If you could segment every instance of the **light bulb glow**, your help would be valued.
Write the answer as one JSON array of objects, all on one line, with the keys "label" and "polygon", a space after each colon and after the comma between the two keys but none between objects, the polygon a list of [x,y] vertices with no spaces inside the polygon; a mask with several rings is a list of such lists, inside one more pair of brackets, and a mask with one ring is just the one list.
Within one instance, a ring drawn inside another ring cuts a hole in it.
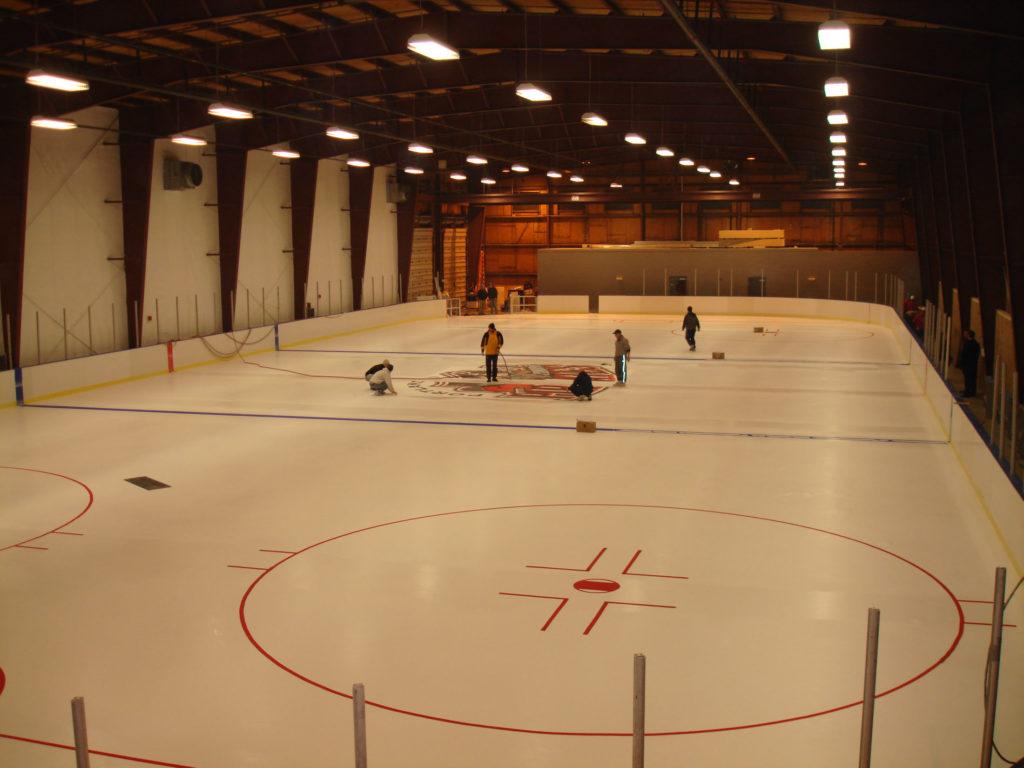
[{"label": "light bulb glow", "polygon": [[463,173],[458,171],[454,171],[449,174],[450,179],[459,181],[466,180],[467,176]]},{"label": "light bulb glow", "polygon": [[849,89],[848,82],[842,77],[835,76],[827,79],[824,84],[824,92],[826,97],[844,97],[849,95]]},{"label": "light bulb glow", "polygon": [[405,173],[413,175],[421,175],[425,172],[423,169],[416,166],[406,166],[404,169]]},{"label": "light bulb glow", "polygon": [[670,157],[674,156],[674,152],[672,149],[665,146],[659,146],[656,150],[656,154],[663,157]]},{"label": "light bulb glow", "polygon": [[347,166],[363,168],[370,166],[370,162],[364,159],[360,158],[355,158],[350,157],[346,161]]},{"label": "light bulb glow", "polygon": [[709,174],[710,172],[710,168],[704,165],[700,165],[695,169],[700,173],[705,174]]},{"label": "light bulb glow", "polygon": [[831,19],[822,23],[818,29],[818,36],[819,46],[821,50],[830,50],[849,49],[851,46],[851,37],[849,25],[837,19]]},{"label": "light bulb glow", "polygon": [[408,49],[433,60],[453,60],[461,58],[459,52],[450,46],[424,33],[419,33],[411,36],[408,40],[407,45]]},{"label": "light bulb glow", "polygon": [[622,188],[622,184],[618,182],[612,182],[609,184],[610,188],[614,188],[617,189]]},{"label": "light bulb glow", "polygon": [[359,134],[353,130],[338,126],[332,126],[325,130],[325,134],[333,138],[344,140],[353,140],[359,138]]},{"label": "light bulb glow", "polygon": [[737,186],[740,184],[739,180],[735,179],[730,179],[728,183],[733,186]]},{"label": "light bulb glow", "polygon": [[831,149],[831,153],[833,157],[845,157],[847,153],[845,147],[836,147]]},{"label": "light bulb glow", "polygon": [[522,98],[536,102],[552,100],[550,93],[536,85],[531,83],[520,83],[516,88],[516,94]]},{"label": "light bulb glow", "polygon": [[841,132],[834,132],[830,135],[829,139],[831,143],[846,143],[847,139],[845,133]]},{"label": "light bulb glow", "polygon": [[250,110],[218,102],[211,104],[208,108],[208,114],[219,117],[234,119],[250,119],[254,116]]},{"label": "light bulb glow", "polygon": [[80,79],[47,72],[41,69],[32,69],[26,76],[26,84],[69,92],[80,92],[89,90],[89,83]]},{"label": "light bulb glow", "polygon": [[694,166],[694,162],[691,158],[683,157],[678,160],[680,166],[688,166],[686,167]]},{"label": "light bulb glow", "polygon": [[487,159],[479,156],[474,155],[470,155],[466,157],[466,162],[476,165],[485,165],[489,162]]},{"label": "light bulb glow", "polygon": [[414,142],[408,145],[408,151],[419,154],[432,154],[434,150],[428,146],[418,142]]},{"label": "light bulb glow", "polygon": [[608,124],[607,120],[600,115],[594,112],[586,112],[581,117],[581,121],[586,124],[593,126],[607,126]]},{"label": "light bulb glow", "polygon": [[300,157],[299,153],[291,150],[283,149],[272,150],[273,155],[280,158],[291,159],[296,159]]},{"label": "light bulb glow", "polygon": [[584,182],[584,178],[578,174],[574,174],[570,177],[570,181],[576,183],[580,183]]},{"label": "light bulb glow", "polygon": [[206,146],[208,142],[204,138],[197,136],[185,134],[179,134],[171,137],[171,142],[181,145],[194,146]]},{"label": "light bulb glow", "polygon": [[488,177],[481,178],[481,183],[485,185],[492,185],[496,184],[495,179]]},{"label": "light bulb glow", "polygon": [[624,136],[624,140],[628,143],[636,145],[641,145],[646,144],[646,139],[639,134],[634,132],[630,132]]},{"label": "light bulb glow", "polygon": [[524,173],[529,172],[529,168],[521,163],[516,163],[510,166],[511,170],[518,173]]},{"label": "light bulb glow", "polygon": [[60,118],[54,118],[42,116],[36,116],[31,119],[31,125],[35,127],[57,130],[71,130],[77,128],[77,124],[73,121]]},{"label": "light bulb glow", "polygon": [[844,111],[840,110],[831,110],[827,116],[827,122],[831,125],[843,125],[848,124],[848,117]]},{"label": "light bulb glow", "polygon": [[712,178],[721,178],[722,174],[719,172],[714,170],[709,173],[709,177]]},{"label": "light bulb glow", "polygon": [[562,173],[558,171],[554,170],[549,170],[546,174],[547,177],[552,178],[562,178]]}]

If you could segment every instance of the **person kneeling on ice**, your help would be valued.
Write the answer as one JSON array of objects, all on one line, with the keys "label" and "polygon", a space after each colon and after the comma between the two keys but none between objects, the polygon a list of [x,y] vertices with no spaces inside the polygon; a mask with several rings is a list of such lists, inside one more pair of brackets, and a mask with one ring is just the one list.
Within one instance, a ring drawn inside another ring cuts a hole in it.
[{"label": "person kneeling on ice", "polygon": [[374,374],[386,367],[389,371],[393,369],[393,365],[386,359],[381,363],[376,364],[368,369],[364,375],[365,380],[369,381]]},{"label": "person kneeling on ice", "polygon": [[385,359],[380,368],[368,378],[370,388],[378,395],[383,395],[389,391],[391,394],[398,395],[392,384],[391,373],[393,366]]},{"label": "person kneeling on ice", "polygon": [[575,379],[569,388],[569,391],[576,396],[578,400],[592,400],[592,394],[594,389],[591,377],[586,371],[580,370]]}]

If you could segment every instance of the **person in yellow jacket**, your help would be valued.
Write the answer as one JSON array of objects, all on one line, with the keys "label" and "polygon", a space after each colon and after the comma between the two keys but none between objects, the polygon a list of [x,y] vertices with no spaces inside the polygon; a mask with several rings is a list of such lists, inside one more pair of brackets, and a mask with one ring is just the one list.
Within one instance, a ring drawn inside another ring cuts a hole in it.
[{"label": "person in yellow jacket", "polygon": [[497,331],[494,323],[490,323],[487,330],[483,335],[481,342],[481,351],[485,356],[487,382],[497,382],[498,356],[503,345],[503,337],[500,331]]}]

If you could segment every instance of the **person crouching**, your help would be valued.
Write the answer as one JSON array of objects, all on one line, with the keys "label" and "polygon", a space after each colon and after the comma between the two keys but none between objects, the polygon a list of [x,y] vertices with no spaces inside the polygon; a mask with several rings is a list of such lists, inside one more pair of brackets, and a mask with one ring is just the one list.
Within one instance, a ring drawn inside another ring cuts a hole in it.
[{"label": "person crouching", "polygon": [[375,366],[366,373],[370,388],[377,395],[383,395],[387,393],[398,395],[392,384],[391,372],[394,366],[386,359],[379,366]]},{"label": "person crouching", "polygon": [[569,391],[576,396],[578,400],[592,400],[592,394],[594,389],[591,377],[585,370],[580,370],[575,379],[569,388]]}]

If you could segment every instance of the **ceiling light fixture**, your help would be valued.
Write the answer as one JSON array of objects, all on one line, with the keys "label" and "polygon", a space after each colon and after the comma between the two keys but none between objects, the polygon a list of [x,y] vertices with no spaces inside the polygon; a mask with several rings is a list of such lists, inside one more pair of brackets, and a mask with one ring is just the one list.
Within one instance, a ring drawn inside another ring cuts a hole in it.
[{"label": "ceiling light fixture", "polygon": [[639,134],[634,132],[630,132],[625,135],[624,140],[628,143],[636,145],[641,145],[646,144],[646,139]]},{"label": "ceiling light fixture", "polygon": [[330,137],[343,140],[353,140],[359,138],[359,134],[352,130],[338,126],[332,126],[326,129],[325,134]]},{"label": "ceiling light fixture", "polygon": [[607,120],[600,115],[594,112],[586,112],[581,117],[581,121],[587,125],[596,126],[607,126],[608,124]]},{"label": "ceiling light fixture", "polygon": [[449,175],[450,179],[459,181],[466,180],[467,178],[466,174],[462,172],[458,171],[452,171]]},{"label": "ceiling light fixture", "polygon": [[614,181],[609,184],[610,188],[614,188],[617,189],[622,188],[623,184]]},{"label": "ceiling light fixture", "polygon": [[346,160],[346,165],[352,167],[356,167],[363,168],[368,167],[371,165],[369,161],[361,158],[353,158],[351,157]]},{"label": "ceiling light fixture", "polygon": [[235,119],[251,119],[253,114],[250,110],[243,108],[218,102],[210,105],[207,110],[209,115],[220,117]]},{"label": "ceiling light fixture", "polygon": [[824,84],[824,92],[826,97],[844,97],[849,95],[849,87],[846,79],[838,76],[834,76],[827,79]]},{"label": "ceiling light fixture", "polygon": [[845,158],[834,158],[832,161],[832,165],[835,167],[845,167]]},{"label": "ceiling light fixture", "polygon": [[48,72],[41,69],[32,69],[26,76],[26,84],[69,92],[80,92],[89,90],[89,83],[80,79]]},{"label": "ceiling light fixture", "polygon": [[712,178],[721,178],[722,174],[719,172],[714,170],[709,173],[709,177]]},{"label": "ceiling light fixture", "polygon": [[546,174],[547,177],[552,178],[562,178],[562,173],[556,170],[549,170]]},{"label": "ceiling light fixture", "polygon": [[575,183],[580,183],[584,182],[584,178],[577,174],[573,174],[569,180]]},{"label": "ceiling light fixture", "polygon": [[693,160],[687,157],[683,157],[678,160],[680,166],[688,166],[686,167],[692,166],[695,164]]},{"label": "ceiling light fixture", "polygon": [[848,116],[843,110],[831,110],[827,116],[827,122],[832,125],[843,125],[848,124]]},{"label": "ceiling light fixture", "polygon": [[869,164],[865,161],[859,161],[858,164],[859,167],[865,167]]},{"label": "ceiling light fixture", "polygon": [[730,179],[728,183],[732,186],[737,186],[740,184],[739,180],[735,179]]},{"label": "ceiling light fixture", "polygon": [[835,182],[835,186],[838,188],[841,187],[845,187],[845,181],[840,180]]},{"label": "ceiling light fixture", "polygon": [[841,132],[834,132],[830,135],[829,139],[831,143],[846,143],[847,139],[845,133]]},{"label": "ceiling light fixture", "polygon": [[416,33],[409,38],[407,44],[408,49],[433,60],[455,60],[460,58],[459,52],[450,46],[424,33]]},{"label": "ceiling light fixture", "polygon": [[832,157],[845,157],[847,153],[845,147],[834,147],[831,151]]},{"label": "ceiling light fixture", "polygon": [[487,159],[479,156],[474,155],[470,155],[466,157],[466,162],[476,165],[485,165],[489,162]]},{"label": "ceiling light fixture", "polygon": [[206,146],[208,142],[204,138],[197,136],[185,134],[178,134],[171,137],[171,142],[179,145],[196,146]]},{"label": "ceiling light fixture", "polygon": [[530,169],[526,166],[522,164],[518,163],[513,163],[510,167],[512,171],[519,173],[524,173],[529,172]]},{"label": "ceiling light fixture", "polygon": [[413,175],[421,175],[425,172],[423,169],[416,166],[406,166],[404,169],[405,173]]},{"label": "ceiling light fixture", "polygon": [[419,154],[431,154],[434,152],[433,148],[418,142],[414,142],[408,145],[408,151]]},{"label": "ceiling light fixture", "polygon": [[35,127],[57,130],[71,130],[77,128],[77,124],[73,121],[60,118],[56,118],[41,116],[34,116],[31,120],[31,125]]},{"label": "ceiling light fixture", "polygon": [[670,148],[663,146],[659,146],[656,150],[656,154],[663,157],[670,157],[674,156],[674,151]]},{"label": "ceiling light fixture", "polygon": [[296,159],[300,157],[299,153],[291,150],[283,149],[272,150],[273,155],[280,158],[291,159]]},{"label": "ceiling light fixture", "polygon": [[829,19],[821,24],[818,29],[818,36],[819,46],[821,50],[830,50],[849,49],[851,46],[851,38],[850,27],[844,22],[838,19]]},{"label": "ceiling light fixture", "polygon": [[701,166],[697,166],[696,170],[700,173],[705,174],[709,174],[710,172],[710,168],[704,165],[699,165]]},{"label": "ceiling light fixture", "polygon": [[516,90],[516,94],[522,98],[535,102],[550,101],[552,98],[550,93],[536,85],[531,83],[525,82],[517,85]]},{"label": "ceiling light fixture", "polygon": [[495,179],[488,177],[484,177],[480,180],[483,185],[492,185],[496,184]]}]

